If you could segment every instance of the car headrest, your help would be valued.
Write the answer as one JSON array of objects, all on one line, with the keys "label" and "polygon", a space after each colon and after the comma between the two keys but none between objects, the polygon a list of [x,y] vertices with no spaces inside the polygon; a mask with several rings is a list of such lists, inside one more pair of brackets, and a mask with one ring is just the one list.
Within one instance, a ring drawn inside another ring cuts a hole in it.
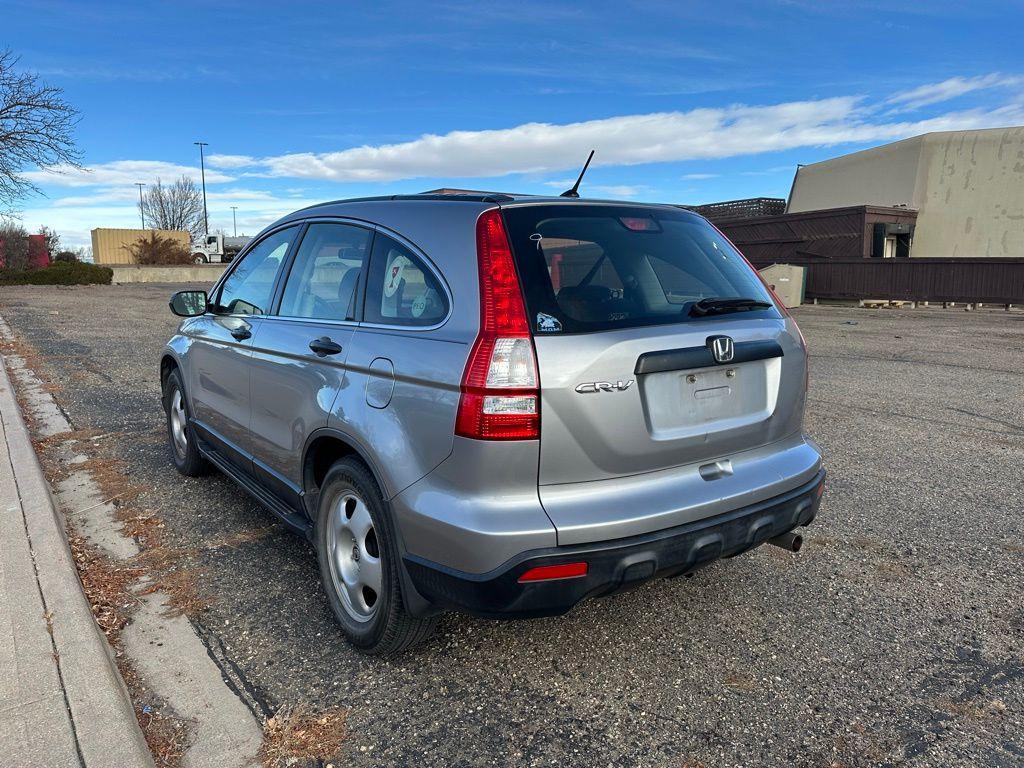
[{"label": "car headrest", "polygon": [[361,271],[359,268],[350,268],[344,274],[339,284],[338,297],[341,306],[345,308],[345,319],[352,317],[354,313],[354,306],[356,294],[356,289]]},{"label": "car headrest", "polygon": [[563,287],[558,293],[557,299],[560,306],[566,313],[577,320],[590,321],[600,321],[606,319],[608,310],[606,304],[613,296],[612,290],[604,286],[595,285]]}]

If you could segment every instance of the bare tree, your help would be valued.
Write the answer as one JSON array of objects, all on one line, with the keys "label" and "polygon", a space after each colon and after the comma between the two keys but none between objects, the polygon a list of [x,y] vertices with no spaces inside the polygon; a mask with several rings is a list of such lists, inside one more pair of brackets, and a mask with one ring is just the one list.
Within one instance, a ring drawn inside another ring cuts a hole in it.
[{"label": "bare tree", "polygon": [[36,167],[45,169],[57,166],[80,168],[80,156],[73,143],[73,132],[78,120],[78,112],[63,100],[63,90],[42,83],[35,74],[14,71],[20,60],[9,50],[0,50],[0,210],[9,212],[18,201],[29,194],[39,192],[38,188],[23,176],[24,170]]},{"label": "bare tree", "polygon": [[60,238],[58,233],[45,225],[41,225],[39,229],[38,234],[43,236],[44,240],[45,250],[52,257],[60,251]]},{"label": "bare tree", "polygon": [[139,207],[148,226],[157,229],[188,231],[194,239],[202,234],[203,224],[203,204],[201,191],[192,179],[186,176],[182,176],[170,185],[163,185],[160,179],[145,192]]},{"label": "bare tree", "polygon": [[30,259],[28,233],[21,225],[11,221],[0,221],[0,267],[18,270],[27,269]]}]

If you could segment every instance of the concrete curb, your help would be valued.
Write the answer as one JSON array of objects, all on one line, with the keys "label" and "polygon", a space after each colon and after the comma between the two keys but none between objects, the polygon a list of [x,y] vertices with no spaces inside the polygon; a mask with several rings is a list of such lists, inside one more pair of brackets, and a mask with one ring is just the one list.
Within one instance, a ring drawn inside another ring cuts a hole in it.
[{"label": "concrete curb", "polygon": [[[20,412],[4,360],[0,356],[0,426],[4,440],[0,445],[0,489],[3,523],[0,527],[0,551],[4,552],[0,584],[14,641],[11,651],[0,658],[0,670],[9,668],[13,679],[0,681],[0,692],[14,700],[0,702],[0,742],[6,765],[80,766],[90,768],[154,765],[108,643],[96,624],[79,579],[67,541],[63,521],[53,501]],[[45,636],[39,632],[50,633],[49,653],[43,653]],[[32,705],[32,713],[19,705]]]}]

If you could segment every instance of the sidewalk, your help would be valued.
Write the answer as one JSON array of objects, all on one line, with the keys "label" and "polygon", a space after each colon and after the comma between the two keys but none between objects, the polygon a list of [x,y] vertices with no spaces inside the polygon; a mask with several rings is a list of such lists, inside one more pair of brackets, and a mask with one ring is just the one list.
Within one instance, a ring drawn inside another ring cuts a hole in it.
[{"label": "sidewalk", "polygon": [[69,551],[62,520],[51,499],[50,490],[36,458],[3,361],[0,356],[0,763],[6,768],[114,768],[153,767],[153,763],[110,650],[93,619]]}]

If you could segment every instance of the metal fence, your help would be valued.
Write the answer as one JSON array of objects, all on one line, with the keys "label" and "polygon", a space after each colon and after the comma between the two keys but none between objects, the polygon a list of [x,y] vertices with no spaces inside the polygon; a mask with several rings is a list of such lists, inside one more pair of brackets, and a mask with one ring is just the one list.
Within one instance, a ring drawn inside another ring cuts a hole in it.
[{"label": "metal fence", "polygon": [[[786,262],[807,267],[806,299],[889,299],[895,300],[1007,304],[1024,304],[1024,258],[918,258],[888,259],[849,258],[845,259],[794,259]],[[758,269],[771,265],[770,261],[752,260]]]}]

